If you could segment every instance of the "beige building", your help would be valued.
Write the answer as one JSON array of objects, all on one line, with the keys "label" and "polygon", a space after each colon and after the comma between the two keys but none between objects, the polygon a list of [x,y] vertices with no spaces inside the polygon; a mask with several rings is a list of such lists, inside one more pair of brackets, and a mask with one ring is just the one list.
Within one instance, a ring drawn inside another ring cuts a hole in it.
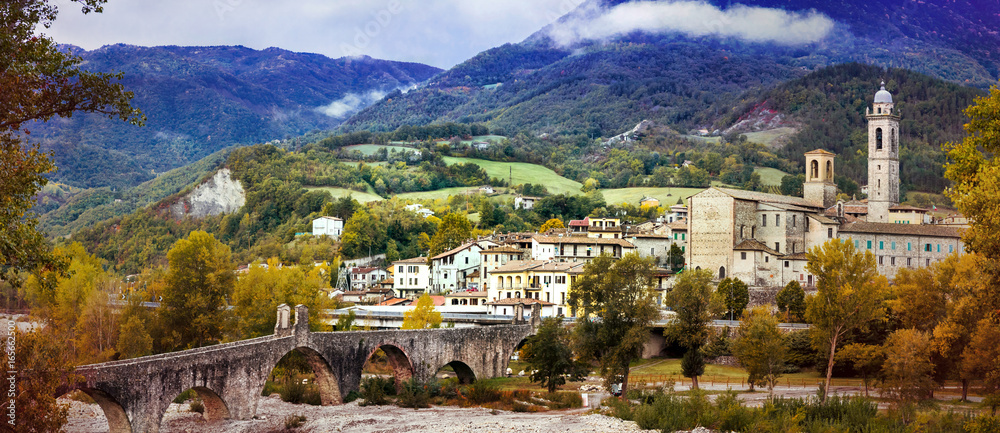
[{"label": "beige building", "polygon": [[588,261],[607,252],[616,259],[635,250],[635,246],[626,240],[617,238],[599,238],[576,236],[543,236],[539,235],[532,238],[531,251],[531,257],[536,260],[579,261]]},{"label": "beige building", "polygon": [[506,299],[533,299],[550,303],[554,306],[552,311],[554,315],[569,315],[569,309],[567,304],[570,288],[576,277],[583,273],[584,262],[565,262],[534,260],[515,260],[508,263],[494,270],[490,274],[489,290],[487,290],[487,297],[491,302]]}]

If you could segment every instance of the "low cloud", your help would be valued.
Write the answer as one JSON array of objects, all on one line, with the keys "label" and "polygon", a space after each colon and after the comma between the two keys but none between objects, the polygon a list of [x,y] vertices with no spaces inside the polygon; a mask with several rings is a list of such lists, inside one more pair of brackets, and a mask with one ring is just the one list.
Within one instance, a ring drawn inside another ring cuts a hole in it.
[{"label": "low cloud", "polygon": [[378,90],[373,90],[366,93],[349,93],[339,99],[332,102],[328,105],[317,107],[317,110],[327,116],[335,118],[341,118],[354,113],[382,99],[388,93]]},{"label": "low cloud", "polygon": [[802,13],[776,9],[736,5],[723,10],[702,1],[649,1],[625,3],[609,9],[596,6],[575,11],[570,19],[553,25],[547,33],[559,46],[569,46],[585,40],[602,40],[636,31],[655,33],[678,32],[693,36],[709,36],[732,37],[754,42],[772,42],[785,45],[798,45],[816,42],[826,37],[836,24],[829,17],[814,11]]}]

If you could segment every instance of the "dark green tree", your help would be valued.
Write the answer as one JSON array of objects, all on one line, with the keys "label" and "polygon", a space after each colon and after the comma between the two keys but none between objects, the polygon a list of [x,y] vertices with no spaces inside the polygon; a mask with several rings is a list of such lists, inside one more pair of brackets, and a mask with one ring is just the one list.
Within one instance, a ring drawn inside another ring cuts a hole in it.
[{"label": "dark green tree", "polygon": [[740,318],[749,302],[749,289],[747,284],[738,279],[732,278],[726,278],[717,285],[716,294],[721,297],[725,310],[724,316],[726,319],[733,320]]},{"label": "dark green tree", "polygon": [[554,392],[558,386],[565,384],[567,376],[571,380],[579,380],[586,371],[575,362],[572,351],[569,345],[570,333],[562,324],[559,318],[552,317],[544,319],[536,334],[530,337],[522,351],[523,358],[532,372],[529,380],[539,383],[550,392]]},{"label": "dark green tree", "polygon": [[800,174],[796,175],[786,175],[781,178],[780,190],[783,195],[798,197],[803,196],[803,187],[805,180],[805,174]]},{"label": "dark green tree", "polygon": [[436,233],[431,239],[430,246],[430,250],[428,254],[428,264],[433,256],[460,246],[471,237],[472,230],[472,226],[466,215],[453,212],[443,217]]},{"label": "dark green tree", "polygon": [[622,377],[622,396],[627,392],[630,362],[639,357],[648,337],[649,327],[660,314],[655,304],[652,279],[655,266],[650,259],[643,259],[633,252],[616,261],[609,255],[602,255],[585,265],[584,272],[574,285],[569,298],[569,304],[578,317],[577,325],[573,333],[578,355],[584,359],[596,359],[607,387],[616,382],[618,377]]},{"label": "dark green tree", "polygon": [[776,295],[776,303],[779,311],[784,314],[784,320],[789,321],[799,321],[804,319],[806,307],[805,304],[805,293],[798,281],[792,280]]},{"label": "dark green tree", "polygon": [[160,313],[161,323],[165,332],[162,344],[166,350],[175,350],[193,348],[221,342],[229,328],[230,316],[226,309],[227,301],[233,290],[235,278],[230,248],[216,240],[212,235],[202,231],[194,231],[189,234],[188,238],[179,240],[168,253],[169,266]]}]

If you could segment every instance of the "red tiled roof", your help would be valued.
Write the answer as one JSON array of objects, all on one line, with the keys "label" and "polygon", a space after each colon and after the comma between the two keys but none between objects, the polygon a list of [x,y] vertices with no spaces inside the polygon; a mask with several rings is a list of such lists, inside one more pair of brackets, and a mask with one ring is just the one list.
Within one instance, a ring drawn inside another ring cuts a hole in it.
[{"label": "red tiled roof", "polygon": [[400,260],[393,262],[394,264],[399,263],[405,264],[406,263],[414,263],[425,264],[427,259],[427,257],[423,256],[425,257],[419,257],[401,260]]}]

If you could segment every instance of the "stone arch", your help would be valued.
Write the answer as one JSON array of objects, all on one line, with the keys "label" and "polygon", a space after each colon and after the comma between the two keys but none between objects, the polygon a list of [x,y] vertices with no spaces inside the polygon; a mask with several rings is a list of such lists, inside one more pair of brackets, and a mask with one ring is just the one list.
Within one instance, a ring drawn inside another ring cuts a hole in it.
[{"label": "stone arch", "polygon": [[876,128],[875,134],[876,144],[876,150],[881,150],[883,147],[883,133],[882,128]]},{"label": "stone arch", "polygon": [[110,433],[132,433],[132,429],[130,421],[124,407],[112,396],[107,393],[97,389],[81,387],[77,389],[92,398],[101,408],[108,422]]},{"label": "stone arch", "polygon": [[724,266],[720,266],[719,271],[719,279],[725,279],[726,277],[726,270]]},{"label": "stone arch", "polygon": [[[315,384],[319,391],[321,404],[325,406],[342,404],[343,400],[338,380],[326,359],[319,353],[313,349],[305,346],[299,346],[287,353],[296,352],[304,357],[307,363],[311,368],[315,376]],[[271,369],[272,371],[277,365],[277,361]]]},{"label": "stone arch", "polygon": [[451,367],[459,381],[460,384],[472,384],[476,379],[475,373],[469,365],[462,361],[454,360],[440,367],[435,371],[439,371],[446,367]]},{"label": "stone arch", "polygon": [[826,180],[829,181],[833,179],[833,166],[832,161],[827,160],[826,165]]},{"label": "stone arch", "polygon": [[414,376],[414,368],[411,360],[408,354],[399,347],[391,343],[384,343],[372,349],[365,361],[370,360],[377,350],[380,349],[385,353],[389,364],[393,371],[395,385],[398,390],[402,389],[402,384]]},{"label": "stone arch", "polygon": [[819,164],[817,160],[812,160],[810,163],[810,180],[819,178]]},{"label": "stone arch", "polygon": [[[187,389],[193,390],[201,401],[204,407],[204,411],[202,415],[206,421],[213,421],[232,418],[228,406],[222,398],[214,391],[206,387],[195,386]],[[166,413],[164,406],[164,412],[159,415],[159,424],[162,428],[163,423],[163,419]]]}]

